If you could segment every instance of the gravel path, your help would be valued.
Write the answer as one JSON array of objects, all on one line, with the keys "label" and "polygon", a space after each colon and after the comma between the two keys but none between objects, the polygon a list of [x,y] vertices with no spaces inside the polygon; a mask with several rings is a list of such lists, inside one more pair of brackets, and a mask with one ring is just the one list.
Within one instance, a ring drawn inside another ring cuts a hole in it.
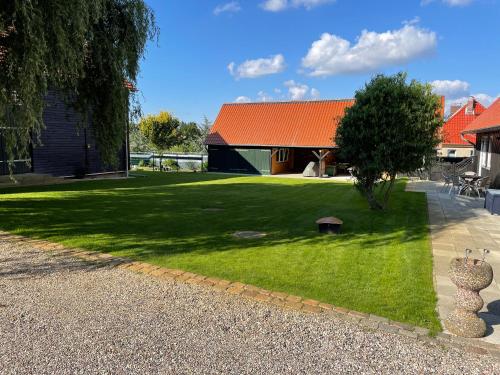
[{"label": "gravel path", "polygon": [[355,325],[326,314],[305,314],[251,301],[198,286],[157,279],[123,270],[91,267],[78,259],[38,251],[25,243],[0,242],[0,374],[13,374],[164,373],[173,374],[194,373],[269,374],[273,373],[386,374],[500,374],[500,365],[488,359],[387,333],[366,331]]}]

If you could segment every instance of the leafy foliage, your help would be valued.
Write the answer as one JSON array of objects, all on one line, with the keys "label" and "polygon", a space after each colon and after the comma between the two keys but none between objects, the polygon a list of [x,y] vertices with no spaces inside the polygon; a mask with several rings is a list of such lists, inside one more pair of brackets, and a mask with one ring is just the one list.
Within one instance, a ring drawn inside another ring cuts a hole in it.
[{"label": "leafy foliage", "polygon": [[200,124],[193,122],[186,123],[182,121],[180,128],[180,137],[179,144],[173,147],[170,151],[181,152],[203,152],[205,148],[204,143],[205,139],[209,132],[212,124],[205,116],[203,122]]},{"label": "leafy foliage", "polygon": [[[372,208],[385,208],[397,173],[409,173],[421,167],[425,159],[430,160],[439,141],[438,131],[442,124],[441,98],[432,93],[430,85],[422,84],[416,81],[407,82],[407,77],[404,72],[391,76],[377,75],[362,89],[356,92],[354,105],[347,110],[336,133],[336,142],[340,149],[343,157],[350,161],[355,168],[358,188],[365,194]],[[379,184],[383,187],[378,193],[382,198],[380,203],[375,193],[375,184],[381,179],[387,183]]]},{"label": "leafy foliage", "polygon": [[163,161],[163,166],[167,168],[168,170],[172,170],[179,171],[180,167],[176,160],[172,159],[168,159]]},{"label": "leafy foliage", "polygon": [[115,162],[124,140],[129,104],[129,91],[123,82],[135,83],[146,42],[157,35],[153,13],[143,0],[13,0],[0,2],[0,125],[10,160],[16,155],[27,158],[32,140],[39,141],[40,133],[44,126],[42,115],[45,104],[44,99],[49,89],[55,89],[81,116],[81,124],[85,127],[88,119],[92,120],[92,129],[103,160],[111,164]]},{"label": "leafy foliage", "polygon": [[165,151],[172,147],[180,142],[182,135],[180,129],[181,121],[167,112],[163,111],[156,115],[149,115],[141,119],[139,123],[139,127],[142,133],[154,148],[161,152]]},{"label": "leafy foliage", "polygon": [[149,143],[147,139],[144,135],[140,130],[139,124],[135,122],[131,122],[129,126],[129,139],[130,143],[129,147],[131,152],[145,152],[149,150]]}]

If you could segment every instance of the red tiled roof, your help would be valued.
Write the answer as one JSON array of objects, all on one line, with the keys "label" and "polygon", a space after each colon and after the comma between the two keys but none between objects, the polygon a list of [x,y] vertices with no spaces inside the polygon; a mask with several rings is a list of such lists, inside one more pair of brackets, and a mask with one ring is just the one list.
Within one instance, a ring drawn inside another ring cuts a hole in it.
[{"label": "red tiled roof", "polygon": [[[461,138],[461,132],[480,115],[487,109],[476,100],[474,100],[474,114],[467,114],[467,104],[464,105],[447,120],[443,126],[442,130],[443,140],[442,145],[463,145],[470,146],[470,144]],[[465,137],[472,142],[475,141],[471,136]]]},{"label": "red tiled roof", "polygon": [[321,147],[328,148],[335,147],[334,138],[339,121],[344,115],[345,109],[355,104],[353,99],[343,100],[307,101],[303,102],[277,102],[229,104],[224,104],[221,109],[205,143],[209,145],[266,146],[311,147]]},{"label": "red tiled roof", "polygon": [[481,115],[467,126],[462,133],[466,134],[470,134],[482,132],[490,130],[496,130],[496,128],[500,129],[500,98],[497,98],[495,102],[488,107]]}]

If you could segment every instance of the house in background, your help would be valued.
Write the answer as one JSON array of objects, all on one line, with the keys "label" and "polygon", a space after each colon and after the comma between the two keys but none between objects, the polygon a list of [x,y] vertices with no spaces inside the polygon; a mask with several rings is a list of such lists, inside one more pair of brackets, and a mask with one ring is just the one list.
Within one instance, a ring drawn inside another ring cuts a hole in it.
[{"label": "house in background", "polygon": [[476,163],[477,173],[483,176],[491,176],[491,188],[500,188],[500,98],[497,98],[496,101],[462,131],[462,134],[475,137]]},{"label": "house in background", "polygon": [[354,104],[354,100],[334,100],[291,102],[236,103],[223,105],[205,142],[208,147],[208,171],[259,174],[301,173],[311,161],[319,164],[319,173],[324,174],[325,165],[334,162],[336,147],[334,141],[335,133],[340,120],[344,115],[346,109]]},{"label": "house in background", "polygon": [[467,103],[461,106],[452,106],[450,110],[450,115],[443,125],[442,132],[443,141],[439,146],[437,150],[437,156],[452,161],[456,159],[460,160],[474,155],[474,146],[475,140],[473,136],[469,135],[461,135],[462,131],[480,115],[487,109],[473,97],[470,97]]}]

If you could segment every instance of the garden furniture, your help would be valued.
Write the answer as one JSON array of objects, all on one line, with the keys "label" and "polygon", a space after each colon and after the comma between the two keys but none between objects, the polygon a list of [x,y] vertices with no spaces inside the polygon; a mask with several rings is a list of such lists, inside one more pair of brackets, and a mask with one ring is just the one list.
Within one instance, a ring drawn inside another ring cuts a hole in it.
[{"label": "garden furniture", "polygon": [[477,192],[478,197],[481,197],[481,194],[484,194],[488,187],[490,183],[490,176],[485,176],[487,177],[480,178],[474,181],[473,185],[473,189],[476,194]]},{"label": "garden furniture", "polygon": [[443,172],[442,171],[442,176],[444,180],[444,184],[441,189],[441,191],[445,191],[447,188],[450,189],[453,187],[453,180],[451,175],[448,175]]}]

